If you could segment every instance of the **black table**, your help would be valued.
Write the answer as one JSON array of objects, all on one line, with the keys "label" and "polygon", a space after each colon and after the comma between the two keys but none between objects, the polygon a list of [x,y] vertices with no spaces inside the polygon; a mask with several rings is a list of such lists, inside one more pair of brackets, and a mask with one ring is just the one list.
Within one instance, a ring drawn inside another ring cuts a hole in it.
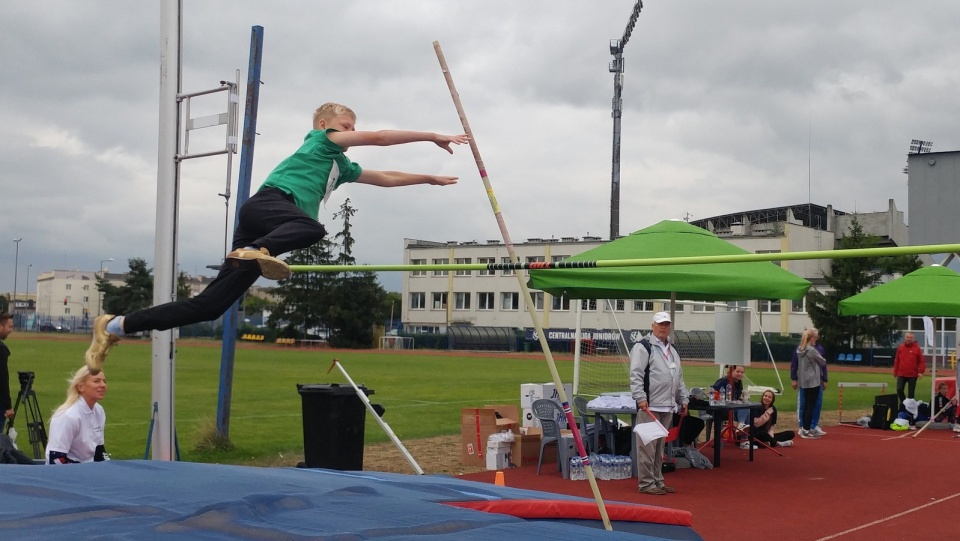
[{"label": "black table", "polygon": [[736,416],[733,415],[737,410],[750,410],[749,421],[748,439],[749,445],[749,461],[753,462],[754,452],[754,433],[755,429],[753,422],[757,411],[762,408],[762,404],[758,402],[741,402],[730,402],[723,404],[700,406],[688,406],[688,410],[704,411],[712,415],[714,421],[713,425],[714,429],[713,443],[714,449],[714,467],[720,467],[720,452],[722,444],[721,436],[723,420]]}]

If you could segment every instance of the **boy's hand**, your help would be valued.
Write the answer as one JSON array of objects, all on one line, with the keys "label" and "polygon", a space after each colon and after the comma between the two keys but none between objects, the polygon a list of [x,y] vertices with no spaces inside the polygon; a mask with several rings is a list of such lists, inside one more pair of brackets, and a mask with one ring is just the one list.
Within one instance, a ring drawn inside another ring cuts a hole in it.
[{"label": "boy's hand", "polygon": [[452,155],[453,151],[450,145],[455,144],[459,145],[468,143],[469,138],[466,134],[454,135],[447,135],[437,134],[437,138],[434,142],[440,147],[444,149]]},{"label": "boy's hand", "polygon": [[429,177],[428,184],[435,185],[443,186],[457,183],[459,177],[433,175]]}]

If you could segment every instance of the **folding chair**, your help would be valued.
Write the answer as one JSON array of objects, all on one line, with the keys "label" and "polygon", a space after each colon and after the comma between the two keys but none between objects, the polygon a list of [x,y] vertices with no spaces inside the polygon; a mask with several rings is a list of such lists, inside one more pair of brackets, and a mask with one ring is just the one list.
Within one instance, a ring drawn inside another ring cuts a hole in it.
[{"label": "folding chair", "polygon": [[545,447],[550,444],[556,444],[558,452],[558,470],[562,472],[562,462],[564,453],[561,452],[560,437],[561,439],[560,426],[557,420],[559,415],[561,418],[564,414],[563,411],[557,403],[551,400],[543,399],[537,399],[532,404],[532,410],[535,417],[539,420],[542,430],[542,436],[538,461],[537,474],[540,474],[544,451]]}]

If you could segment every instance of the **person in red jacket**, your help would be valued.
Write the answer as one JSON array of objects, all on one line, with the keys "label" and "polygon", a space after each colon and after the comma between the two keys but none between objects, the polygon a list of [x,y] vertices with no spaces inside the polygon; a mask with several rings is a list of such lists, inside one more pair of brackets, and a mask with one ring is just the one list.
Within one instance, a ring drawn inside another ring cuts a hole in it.
[{"label": "person in red jacket", "polygon": [[917,379],[925,373],[926,366],[922,351],[919,345],[915,340],[913,333],[907,332],[904,341],[897,349],[894,360],[893,374],[897,379],[897,393],[901,406],[906,398],[915,398],[915,391]]}]

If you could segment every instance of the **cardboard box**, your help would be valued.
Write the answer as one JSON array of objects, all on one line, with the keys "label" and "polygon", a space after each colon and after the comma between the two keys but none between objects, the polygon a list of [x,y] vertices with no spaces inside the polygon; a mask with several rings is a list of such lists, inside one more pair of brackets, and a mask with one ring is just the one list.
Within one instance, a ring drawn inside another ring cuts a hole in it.
[{"label": "cardboard box", "polygon": [[[525,383],[520,385],[521,399],[520,408],[531,408],[534,400],[546,398],[560,403],[559,394],[554,383]],[[564,384],[564,389],[567,395],[568,400],[572,400],[572,384]]]},{"label": "cardboard box", "polygon": [[[542,435],[542,430],[538,428],[528,427],[524,429],[526,433],[518,435],[513,445],[513,461],[517,467],[527,467],[531,466],[536,467],[539,459],[540,447]],[[542,464],[546,464],[555,465],[558,459],[557,449],[556,445],[550,444],[544,451],[544,456]],[[561,436],[573,434],[568,430],[562,430]]]},{"label": "cardboard box", "polygon": [[[540,427],[540,423],[533,414],[532,409],[532,405],[535,400],[542,399],[550,399],[562,406],[556,386],[552,383],[545,383],[539,384],[529,383],[521,384],[521,408],[523,412],[522,421],[522,426],[533,427]],[[568,400],[572,402],[573,397],[572,390],[572,384],[564,384],[564,388]],[[566,416],[561,413],[557,417],[562,429],[567,427]]]},{"label": "cardboard box", "polygon": [[486,454],[485,458],[487,470],[500,470],[508,468],[512,461],[512,452],[513,444],[509,442],[495,441],[488,441],[486,448]]},{"label": "cardboard box", "polygon": [[517,407],[512,405],[496,405],[479,408],[461,408],[461,460],[463,464],[481,467],[486,467],[486,448],[490,434],[505,430],[509,430],[519,435],[518,411]]},{"label": "cardboard box", "polygon": [[[514,462],[517,467],[526,467],[531,466],[535,467],[538,463],[542,433],[541,429],[530,427],[525,429],[526,433],[518,435],[513,446],[513,451]],[[544,463],[551,463],[556,461],[556,450],[552,445],[545,450]]]}]

